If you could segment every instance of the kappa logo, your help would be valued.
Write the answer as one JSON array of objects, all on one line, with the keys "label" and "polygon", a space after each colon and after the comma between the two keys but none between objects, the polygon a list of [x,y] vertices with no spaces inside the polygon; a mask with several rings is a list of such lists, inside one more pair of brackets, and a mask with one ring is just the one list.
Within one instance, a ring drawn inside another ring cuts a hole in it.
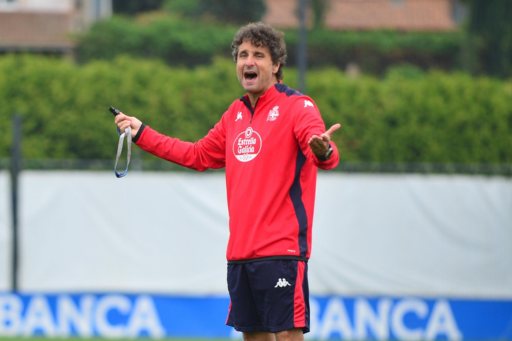
[{"label": "kappa logo", "polygon": [[309,107],[307,106],[314,107],[313,103],[311,101],[307,100],[305,100],[304,103],[304,108]]},{"label": "kappa logo", "polygon": [[275,121],[279,115],[278,108],[279,110],[279,106],[275,106],[271,111],[270,109],[267,119],[267,121]]},{"label": "kappa logo", "polygon": [[279,278],[277,283],[275,287],[275,288],[279,287],[283,288],[281,287],[291,286],[291,284],[284,278]]},{"label": "kappa logo", "polygon": [[242,114],[242,112],[238,112],[237,118],[236,118],[235,122],[239,120],[239,119],[242,120],[243,119]]}]

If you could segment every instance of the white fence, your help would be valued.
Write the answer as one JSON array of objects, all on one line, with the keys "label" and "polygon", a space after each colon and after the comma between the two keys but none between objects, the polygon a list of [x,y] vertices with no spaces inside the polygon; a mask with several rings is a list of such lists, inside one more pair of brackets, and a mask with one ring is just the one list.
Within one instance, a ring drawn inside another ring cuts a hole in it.
[{"label": "white fence", "polygon": [[11,214],[10,216],[11,209],[10,200],[9,202],[10,188],[9,173],[5,171],[0,171],[0,291],[9,289],[11,284],[10,275],[11,251],[10,244],[11,232],[10,228]]},{"label": "white fence", "polygon": [[[113,173],[93,172],[23,171],[20,180],[20,290],[27,292],[51,292],[110,291],[188,294],[227,294],[225,250],[229,233],[224,173],[172,173],[130,172],[126,178],[116,179]],[[406,295],[498,298],[512,298],[512,180],[504,177],[417,175],[374,175],[319,172],[312,252],[309,277],[311,293],[317,295],[341,294],[402,296]],[[0,290],[8,289],[10,281],[9,229],[10,225],[9,181],[7,172],[0,172]]]}]

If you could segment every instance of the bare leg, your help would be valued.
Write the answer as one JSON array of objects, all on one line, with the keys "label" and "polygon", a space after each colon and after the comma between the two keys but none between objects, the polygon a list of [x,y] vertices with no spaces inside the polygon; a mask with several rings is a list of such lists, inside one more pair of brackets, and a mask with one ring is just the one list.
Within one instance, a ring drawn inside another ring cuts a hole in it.
[{"label": "bare leg", "polygon": [[276,336],[277,341],[304,341],[303,330],[301,329],[296,328],[288,330],[279,332],[275,334]]},{"label": "bare leg", "polygon": [[244,331],[243,336],[244,341],[276,341],[276,337],[273,333],[265,332],[245,332]]}]

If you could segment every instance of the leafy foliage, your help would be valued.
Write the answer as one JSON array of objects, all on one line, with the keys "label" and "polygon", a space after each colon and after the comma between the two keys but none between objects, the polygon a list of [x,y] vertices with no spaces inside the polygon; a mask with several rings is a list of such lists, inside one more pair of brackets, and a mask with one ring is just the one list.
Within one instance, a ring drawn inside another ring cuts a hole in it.
[{"label": "leafy foliage", "polygon": [[[115,154],[118,140],[112,116],[108,109],[112,105],[131,115],[136,116],[161,133],[189,141],[197,141],[211,129],[231,103],[244,94],[237,80],[233,61],[226,59],[215,59],[212,66],[201,66],[194,69],[170,68],[162,62],[119,57],[110,62],[98,61],[79,66],[61,60],[30,56],[1,56],[0,61],[0,119],[9,123],[14,112],[23,114],[23,155],[27,158],[82,159],[111,159]],[[311,71],[308,75],[308,94],[317,102],[327,127],[339,122],[342,126],[333,139],[340,149],[343,161],[388,162],[478,163],[512,163],[512,108],[509,103],[512,96],[512,82],[483,77],[477,78],[462,73],[424,72],[408,65],[389,71],[383,79],[368,76],[353,78],[334,68]],[[0,158],[8,157],[12,138],[10,128],[0,135]],[[285,84],[296,88],[297,74],[294,69],[287,68],[284,75]]]},{"label": "leafy foliage", "polygon": [[[136,21],[125,18],[117,17],[98,23],[87,33],[78,37],[77,58],[82,63],[98,59],[110,60],[121,54],[127,54],[135,57],[163,59],[168,65],[182,65],[193,66],[210,64],[213,56],[230,56],[229,46],[239,27],[184,18],[188,16],[187,11],[195,12],[183,6],[193,5],[193,1],[184,5],[181,0],[171,0],[166,6],[175,5],[172,14],[154,13],[141,16]],[[324,29],[316,29],[308,32],[308,65],[314,68],[318,67],[333,66],[344,69],[351,63],[356,63],[363,72],[383,75],[388,67],[405,63],[413,64],[423,69],[438,68],[447,70],[460,68],[460,50],[465,36],[460,32],[440,33],[421,33],[417,32],[405,33],[393,31],[363,32],[335,32]],[[296,65],[297,57],[298,33],[294,30],[289,30],[284,32],[288,48],[288,65]]]},{"label": "leafy foliage", "polygon": [[199,0],[166,0],[163,5],[163,8],[170,13],[175,13],[187,18],[195,18],[200,16],[199,9]]},{"label": "leafy foliage", "polygon": [[511,1],[495,0],[467,0],[470,7],[469,40],[469,48],[471,52],[476,55],[477,62],[473,69],[476,72],[483,72],[498,77],[503,78],[512,76],[512,5]]},{"label": "leafy foliage", "polygon": [[210,14],[220,21],[237,25],[242,25],[251,22],[260,21],[266,9],[266,7],[263,0],[246,0],[242,1],[238,0],[199,0],[199,8],[200,12]]},{"label": "leafy foliage", "polygon": [[113,0],[112,4],[114,13],[119,13],[131,15],[135,15],[142,12],[152,11],[160,9],[162,5],[163,0],[146,0],[142,1],[138,0]]},{"label": "leafy foliage", "polygon": [[[313,68],[329,66],[334,66],[343,70],[350,64],[355,62],[364,73],[383,75],[389,67],[406,63],[415,65],[425,70],[434,68],[438,69],[451,70],[460,68],[460,51],[463,39],[463,34],[459,32],[434,33],[422,32],[375,31],[361,32],[349,31],[335,32],[323,29],[318,29],[308,32],[308,65]],[[286,38],[291,64],[295,65],[298,40],[298,34],[294,31],[286,32]]]},{"label": "leafy foliage", "polygon": [[325,19],[325,16],[329,6],[329,4],[328,0],[310,0],[310,3],[313,14],[313,25],[315,28],[319,28],[323,27]]},{"label": "leafy foliage", "polygon": [[136,21],[121,17],[114,17],[110,20],[101,22],[94,26],[85,35],[78,37],[78,44],[76,52],[78,61],[84,63],[93,60],[111,60],[120,55],[128,55],[137,58],[160,59],[170,65],[180,65],[191,66],[211,63],[214,56],[219,54],[230,55],[230,43],[236,31],[234,27],[217,25],[215,30],[211,30],[211,25],[189,20],[180,20],[178,17],[161,13],[151,13],[139,17]]},{"label": "leafy foliage", "polygon": [[308,86],[318,105],[321,109],[327,125],[339,120],[342,126],[336,141],[341,148],[343,160],[351,161],[396,162],[464,163],[510,163],[512,159],[512,152],[509,147],[512,142],[512,109],[507,104],[507,97],[512,95],[512,83],[506,83],[488,78],[475,78],[461,73],[447,74],[436,71],[431,72],[421,77],[404,77],[399,73],[390,72],[388,78],[380,80],[374,78],[348,79],[335,70],[323,70],[310,76]]}]

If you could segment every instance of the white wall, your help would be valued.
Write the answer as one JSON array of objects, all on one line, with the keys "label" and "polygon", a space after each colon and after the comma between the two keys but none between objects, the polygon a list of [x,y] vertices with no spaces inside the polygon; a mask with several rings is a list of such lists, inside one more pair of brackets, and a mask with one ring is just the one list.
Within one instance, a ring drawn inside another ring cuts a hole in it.
[{"label": "white wall", "polygon": [[67,12],[71,11],[74,7],[74,0],[15,0],[10,2],[6,0],[0,0],[0,11],[16,11],[39,12]]},{"label": "white wall", "polygon": [[10,196],[10,188],[9,173],[6,171],[0,171],[0,291],[4,291],[10,289],[11,281],[10,275],[11,271],[11,250],[10,246],[11,242],[11,205],[9,200]]},{"label": "white wall", "polygon": [[20,288],[29,291],[103,291],[108,290],[193,293],[223,293],[227,285],[224,274],[226,270],[225,251],[228,235],[224,174],[207,175],[203,174],[155,173],[130,172],[126,178],[117,179],[112,172],[24,172],[21,181],[22,210],[21,233],[24,254],[21,272]]},{"label": "white wall", "polygon": [[[4,0],[0,0],[0,12],[28,12],[51,13],[69,13],[77,9],[77,5],[76,0],[16,0],[12,1]],[[83,19],[87,24],[89,24],[97,20],[110,17],[112,14],[112,0],[80,0],[80,5],[78,6],[82,13]]]},{"label": "white wall", "polygon": [[342,292],[352,294],[381,295],[402,295],[484,297],[512,297],[512,199],[512,178],[474,176],[454,176],[334,174],[324,174],[320,179],[317,194],[317,206],[315,220],[313,254],[310,262],[311,286],[315,292],[323,294]]},{"label": "white wall", "polygon": [[[112,172],[34,172],[24,171],[21,180],[21,215],[22,261],[20,287],[26,291],[96,291],[155,292],[197,294],[226,294],[226,271],[225,250],[228,237],[228,220],[224,179],[224,173],[168,173],[132,172],[122,179],[117,179]],[[319,172],[312,256],[310,263],[310,289],[313,294],[416,295],[427,296],[512,298],[512,179],[499,177],[347,174]]]}]

